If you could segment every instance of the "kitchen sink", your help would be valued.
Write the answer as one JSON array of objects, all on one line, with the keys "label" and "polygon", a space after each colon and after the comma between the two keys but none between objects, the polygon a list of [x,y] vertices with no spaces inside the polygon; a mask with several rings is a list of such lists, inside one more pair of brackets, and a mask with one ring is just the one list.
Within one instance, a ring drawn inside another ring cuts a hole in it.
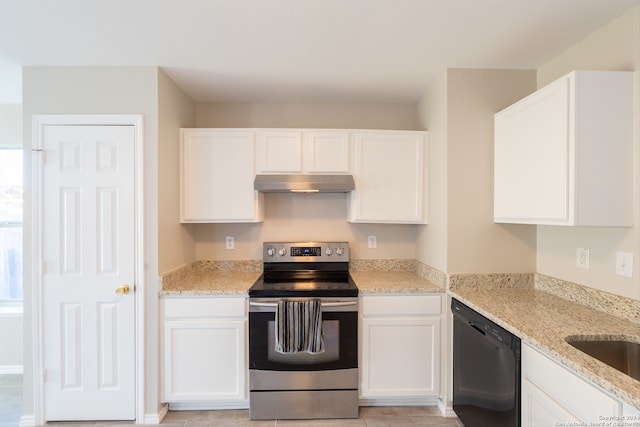
[{"label": "kitchen sink", "polygon": [[567,337],[566,340],[569,344],[581,351],[626,374],[640,381],[640,343],[638,343],[622,340],[605,340],[598,338]]}]

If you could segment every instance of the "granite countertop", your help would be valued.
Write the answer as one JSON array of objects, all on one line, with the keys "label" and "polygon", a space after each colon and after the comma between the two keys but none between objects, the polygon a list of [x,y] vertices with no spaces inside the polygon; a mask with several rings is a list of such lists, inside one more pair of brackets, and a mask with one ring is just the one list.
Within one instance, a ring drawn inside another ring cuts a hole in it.
[{"label": "granite countertop", "polygon": [[[257,261],[233,261],[229,262],[215,261],[199,261],[163,274],[160,295],[246,295],[249,289],[260,276],[262,269],[262,263]],[[444,286],[440,286],[411,270],[414,265],[406,260],[388,261],[355,261],[358,270],[350,272],[362,295],[407,293],[418,294],[444,292]]]},{"label": "granite countertop", "polygon": [[[184,275],[178,279],[169,281],[163,280],[163,285],[160,295],[246,295],[250,287],[260,276],[260,272],[208,271],[196,271]],[[404,293],[410,293],[414,294],[443,292],[442,288],[410,271],[396,271],[392,272],[384,271],[353,272],[352,276],[362,295]]]},{"label": "granite countertop", "polygon": [[169,284],[164,284],[160,295],[190,295],[194,296],[219,295],[246,295],[250,287],[259,277],[261,273],[245,272],[209,271],[194,272],[185,276],[179,280],[176,280]]},{"label": "granite countertop", "polygon": [[636,408],[640,408],[640,381],[614,369],[576,349],[566,342],[564,338],[572,336],[577,337],[595,336],[606,339],[622,339],[640,343],[640,324],[568,300],[541,290],[530,288],[496,289],[487,288],[483,289],[461,289],[449,290],[450,294],[521,338],[525,342],[531,345],[561,364],[591,381],[618,398]]},{"label": "granite countertop", "polygon": [[177,268],[162,275],[160,295],[166,296],[187,295],[195,296],[220,295],[235,295],[246,296],[249,289],[262,273],[262,263],[258,261],[199,261]]},{"label": "granite countertop", "polygon": [[351,275],[357,286],[361,295],[391,294],[402,293],[416,294],[435,293],[444,293],[443,288],[411,271],[352,271]]}]

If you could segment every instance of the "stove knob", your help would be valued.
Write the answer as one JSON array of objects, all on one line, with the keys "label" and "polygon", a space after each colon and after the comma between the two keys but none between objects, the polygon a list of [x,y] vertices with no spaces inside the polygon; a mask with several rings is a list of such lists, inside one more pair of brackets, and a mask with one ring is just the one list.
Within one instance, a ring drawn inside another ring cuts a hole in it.
[{"label": "stove knob", "polygon": [[281,256],[284,256],[286,254],[286,250],[283,248],[282,248],[278,250],[278,254]]},{"label": "stove knob", "polygon": [[269,256],[273,256],[275,253],[275,249],[273,248],[268,248],[267,251],[267,255]]},{"label": "stove knob", "polygon": [[337,248],[336,249],[336,255],[340,256],[343,255],[343,248],[339,247]]},{"label": "stove knob", "polygon": [[327,256],[331,256],[333,252],[331,248],[327,248],[325,252]]}]

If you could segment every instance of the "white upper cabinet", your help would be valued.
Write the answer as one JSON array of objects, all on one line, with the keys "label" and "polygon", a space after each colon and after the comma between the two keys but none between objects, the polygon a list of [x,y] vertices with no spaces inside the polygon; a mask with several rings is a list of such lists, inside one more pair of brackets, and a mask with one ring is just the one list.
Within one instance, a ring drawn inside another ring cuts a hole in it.
[{"label": "white upper cabinet", "polygon": [[267,130],[256,132],[257,141],[256,154],[257,173],[303,173],[303,161],[302,132],[293,130]]},{"label": "white upper cabinet", "polygon": [[262,222],[262,195],[253,189],[255,172],[254,161],[254,135],[252,131],[242,130],[182,129],[180,150],[181,160],[181,208],[180,212],[181,222]]},{"label": "white upper cabinet", "polygon": [[299,174],[303,173],[320,174],[345,174],[350,172],[350,157],[349,132],[337,130],[304,130],[283,129],[279,130],[256,130],[256,136],[257,144],[256,155],[257,173],[270,174]]},{"label": "white upper cabinet", "polygon": [[332,129],[217,129],[196,128],[181,130],[181,223],[258,222],[263,220],[263,194],[254,190],[255,174],[354,174],[355,188],[347,198],[349,202],[348,220],[352,222],[426,224],[427,132],[419,131],[354,130]]},{"label": "white upper cabinet", "polygon": [[349,132],[340,130],[332,131],[317,130],[305,132],[304,137],[305,168],[308,173],[329,174],[346,174],[351,172],[350,167],[350,141]]},{"label": "white upper cabinet", "polygon": [[366,223],[397,223],[420,224],[427,222],[426,193],[427,133],[419,131],[358,131],[353,134],[355,148],[354,171],[355,190],[351,192],[350,207],[350,221]]},{"label": "white upper cabinet", "polygon": [[575,71],[550,84],[495,115],[494,178],[494,222],[578,226],[631,226],[633,209],[634,72]]}]

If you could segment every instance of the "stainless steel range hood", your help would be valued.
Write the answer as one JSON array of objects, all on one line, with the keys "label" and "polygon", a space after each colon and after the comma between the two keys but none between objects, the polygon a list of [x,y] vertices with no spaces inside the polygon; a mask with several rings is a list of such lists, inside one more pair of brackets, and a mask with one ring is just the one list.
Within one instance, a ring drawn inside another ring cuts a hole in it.
[{"label": "stainless steel range hood", "polygon": [[348,192],[354,189],[354,181],[352,175],[320,175],[300,174],[272,175],[256,175],[254,183],[254,189],[261,192],[308,192],[343,193]]}]

